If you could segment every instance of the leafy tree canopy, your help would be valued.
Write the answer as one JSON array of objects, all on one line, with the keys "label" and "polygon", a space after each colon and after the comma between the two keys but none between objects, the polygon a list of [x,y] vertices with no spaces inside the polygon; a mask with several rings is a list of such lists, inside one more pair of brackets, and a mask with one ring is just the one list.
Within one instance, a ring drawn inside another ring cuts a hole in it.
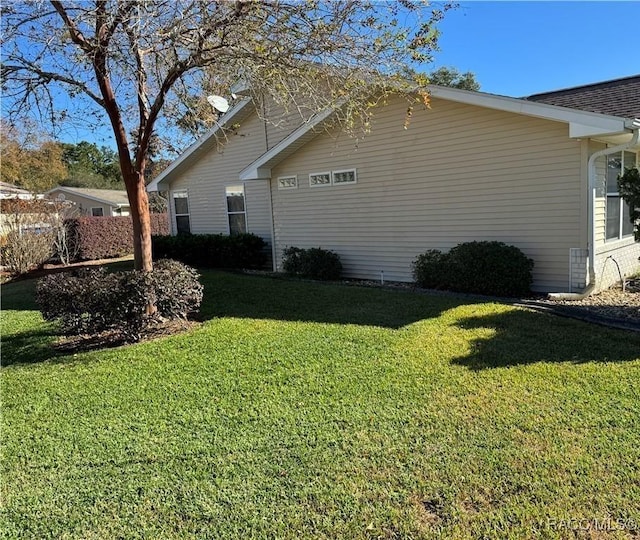
[{"label": "leafy tree canopy", "polygon": [[240,81],[262,105],[274,102],[287,114],[298,112],[306,118],[329,107],[339,109],[338,120],[349,131],[365,124],[376,101],[370,98],[375,88],[377,97],[391,91],[404,93],[410,101],[415,86],[402,75],[409,63],[429,61],[438,41],[437,24],[452,4],[431,5],[423,0],[91,0],[67,2],[35,0],[28,2],[6,3],[0,23],[3,37],[2,79],[5,115],[11,121],[36,113],[42,123],[69,123],[72,119],[97,126],[108,124],[113,131],[121,172],[131,205],[136,269],[152,269],[149,206],[144,182],[152,138],[173,134],[177,120],[195,118],[193,112],[209,94],[230,95],[232,87]]},{"label": "leafy tree canopy", "polygon": [[62,158],[62,147],[54,141],[39,138],[28,132],[21,132],[4,124],[0,128],[0,153],[2,160],[2,165],[0,169],[0,180],[23,188],[35,193],[41,193],[54,187],[66,178],[67,170]]},{"label": "leafy tree canopy", "polygon": [[480,91],[480,83],[477,81],[474,73],[470,72],[461,73],[457,69],[448,67],[442,67],[428,74],[429,83],[436,85],[473,91]]},{"label": "leafy tree canopy", "polygon": [[106,146],[99,147],[95,144],[84,141],[76,144],[62,143],[63,152],[62,158],[68,170],[68,177],[63,181],[63,185],[74,187],[88,187],[110,189],[122,189],[122,178],[117,153]]}]

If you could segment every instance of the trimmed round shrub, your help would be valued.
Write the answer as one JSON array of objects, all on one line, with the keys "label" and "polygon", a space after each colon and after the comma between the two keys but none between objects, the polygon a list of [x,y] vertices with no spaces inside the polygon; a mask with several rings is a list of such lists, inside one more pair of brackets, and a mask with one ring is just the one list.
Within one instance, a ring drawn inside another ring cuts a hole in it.
[{"label": "trimmed round shrub", "polygon": [[477,241],[459,244],[444,255],[436,250],[431,250],[419,256],[413,263],[414,278],[419,286],[430,288],[445,289],[460,292],[512,297],[529,295],[531,287],[534,262],[525,256],[519,248],[495,241]]},{"label": "trimmed round shrub", "polygon": [[313,248],[305,249],[294,247],[288,247],[283,252],[283,260],[282,265],[284,272],[290,275],[312,279],[323,280],[335,280],[339,279],[342,271],[342,265],[339,255],[334,252],[320,248]]},{"label": "trimmed round shrub", "polygon": [[[63,333],[69,335],[92,334],[108,331],[115,331],[128,341],[138,341],[149,326],[159,318],[185,318],[191,312],[197,311],[201,303],[203,291],[196,271],[176,261],[167,260],[158,263],[152,272],[130,271],[109,273],[103,268],[86,269],[49,275],[39,280],[36,287],[36,299],[44,319],[57,322]],[[149,305],[156,305],[156,313],[148,314]]]},{"label": "trimmed round shrub", "polygon": [[413,263],[413,273],[414,279],[420,287],[436,289],[446,287],[447,259],[447,255],[437,250],[430,250],[418,256]]},{"label": "trimmed round shrub", "polygon": [[186,319],[189,314],[197,311],[202,301],[204,288],[199,281],[199,275],[196,270],[178,261],[167,259],[163,259],[155,263],[152,275],[156,299],[156,306],[160,315],[164,317],[173,319],[178,318]]}]

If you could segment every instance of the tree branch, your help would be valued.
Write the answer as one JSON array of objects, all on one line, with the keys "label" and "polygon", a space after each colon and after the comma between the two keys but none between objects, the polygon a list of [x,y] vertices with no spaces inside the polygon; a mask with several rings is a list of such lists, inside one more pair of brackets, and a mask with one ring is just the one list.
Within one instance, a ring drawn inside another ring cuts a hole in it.
[{"label": "tree branch", "polygon": [[34,74],[46,82],[56,81],[64,83],[79,89],[102,107],[104,107],[104,100],[92,91],[84,84],[77,80],[59,73],[47,71],[40,68],[35,64],[24,58],[15,59],[23,64],[17,65],[6,64],[2,66],[2,78],[8,78],[9,75],[24,72]]}]

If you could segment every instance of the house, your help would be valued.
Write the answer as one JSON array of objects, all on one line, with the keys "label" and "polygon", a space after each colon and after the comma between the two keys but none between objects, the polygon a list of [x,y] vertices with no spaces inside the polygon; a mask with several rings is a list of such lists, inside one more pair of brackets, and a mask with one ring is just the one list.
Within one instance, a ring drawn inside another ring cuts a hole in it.
[{"label": "house", "polygon": [[58,186],[46,192],[45,196],[50,199],[58,201],[67,201],[75,204],[76,212],[82,215],[94,216],[98,217],[107,216],[127,216],[131,213],[128,198],[125,190],[96,189],[88,188],[63,187]]},{"label": "house", "polygon": [[222,123],[188,149],[147,188],[169,192],[172,232],[215,233],[252,232],[264,238],[272,248],[273,269],[279,270],[283,251],[287,246],[328,248],[340,254],[346,277],[358,278],[412,281],[411,262],[428,249],[447,250],[463,241],[494,240],[515,245],[535,261],[533,290],[544,292],[583,291],[604,288],[639,269],[640,244],[634,243],[627,207],[617,193],[616,178],[623,168],[638,164],[640,117],[640,75],[556,92],[516,98],[435,86],[430,87],[431,108],[414,109],[410,125],[405,129],[406,101],[400,97],[390,99],[373,114],[370,134],[357,142],[335,128],[322,129],[333,111],[326,111],[301,124],[293,117],[278,127],[260,119],[249,97],[240,101],[221,119]]},{"label": "house", "polygon": [[13,184],[5,182],[0,182],[0,199],[17,199],[28,200],[36,198],[29,190],[21,188]]}]

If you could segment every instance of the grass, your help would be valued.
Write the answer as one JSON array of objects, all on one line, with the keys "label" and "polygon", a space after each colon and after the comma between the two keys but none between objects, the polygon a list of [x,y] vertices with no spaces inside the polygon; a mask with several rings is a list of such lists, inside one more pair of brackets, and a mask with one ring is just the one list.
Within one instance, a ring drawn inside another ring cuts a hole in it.
[{"label": "grass", "polygon": [[496,304],[400,292],[205,272],[204,325],[188,333],[137,345],[67,356],[52,351],[55,329],[43,323],[32,302],[33,282],[25,281],[3,286],[2,453],[1,538],[515,538],[631,537],[640,522],[640,336]]}]

